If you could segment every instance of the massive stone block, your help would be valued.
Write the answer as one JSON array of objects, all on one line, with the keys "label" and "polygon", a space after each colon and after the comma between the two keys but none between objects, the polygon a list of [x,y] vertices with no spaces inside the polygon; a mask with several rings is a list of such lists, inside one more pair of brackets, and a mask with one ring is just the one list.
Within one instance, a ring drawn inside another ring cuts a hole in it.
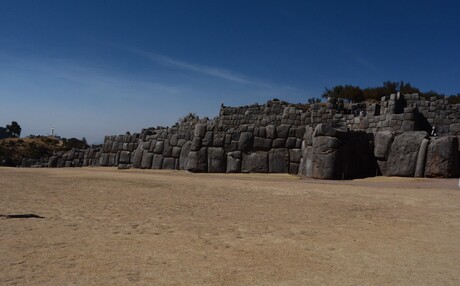
[{"label": "massive stone block", "polygon": [[121,151],[120,154],[119,163],[124,164],[129,164],[130,162],[131,157],[131,153],[128,151]]},{"label": "massive stone block", "polygon": [[205,134],[205,135],[202,141],[202,146],[208,147],[213,146],[213,131],[207,131]]},{"label": "massive stone block", "polygon": [[181,170],[185,170],[186,168],[187,167],[189,154],[191,150],[191,145],[193,144],[189,141],[188,141],[186,142],[185,142],[181,150],[181,151],[179,159],[179,169]]},{"label": "massive stone block", "polygon": [[250,132],[242,132],[239,139],[238,144],[238,150],[241,151],[248,151],[252,149],[253,147],[254,138],[252,133]]},{"label": "massive stone block", "polygon": [[289,131],[291,126],[286,124],[282,124],[276,127],[276,133],[278,138],[287,138],[289,134]]},{"label": "massive stone block", "polygon": [[375,134],[374,143],[374,156],[378,159],[383,160],[387,160],[391,149],[391,145],[393,141],[394,137],[394,133],[390,131],[380,131]]},{"label": "massive stone block", "polygon": [[172,155],[172,151],[173,147],[170,144],[169,140],[165,140],[164,143],[163,152],[163,156],[166,157],[171,157]]},{"label": "massive stone block", "polygon": [[133,168],[140,168],[141,164],[142,156],[144,151],[140,145],[139,146],[134,153],[132,161],[132,164]]},{"label": "massive stone block", "polygon": [[274,149],[270,150],[269,155],[269,172],[272,173],[288,173],[289,171],[289,154],[288,149],[284,148],[279,148],[281,149]]},{"label": "massive stone block", "polygon": [[161,154],[163,153],[164,145],[164,141],[156,141],[155,145],[154,146],[153,153],[157,154]]},{"label": "massive stone block", "polygon": [[155,154],[153,157],[153,159],[151,167],[153,169],[162,169],[163,167],[163,162],[164,158],[163,155],[159,154]]},{"label": "massive stone block", "polygon": [[207,170],[207,149],[208,148],[204,147],[197,151],[191,151],[189,154],[188,161],[186,169],[189,171],[194,172],[206,172]]},{"label": "massive stone block", "polygon": [[213,146],[218,147],[222,147],[224,146],[225,134],[224,132],[214,132],[213,145]]},{"label": "massive stone block", "polygon": [[152,165],[153,153],[145,152],[144,152],[142,156],[141,167],[143,169],[150,169]]},{"label": "massive stone block", "polygon": [[320,179],[335,179],[339,177],[338,171],[339,161],[339,148],[341,143],[338,138],[327,136],[322,136],[318,137],[314,137],[313,142],[312,170],[312,177]]},{"label": "massive stone block", "polygon": [[172,152],[172,157],[175,158],[179,158],[180,156],[181,151],[181,147],[173,147]]},{"label": "massive stone block", "polygon": [[290,162],[296,163],[300,163],[302,155],[302,153],[301,149],[289,149],[289,158]]},{"label": "massive stone block", "polygon": [[417,160],[415,172],[414,176],[417,177],[423,177],[425,172],[425,167],[426,163],[427,153],[429,141],[427,138],[423,139],[417,156]]},{"label": "massive stone block", "polygon": [[392,144],[390,153],[387,162],[386,171],[386,175],[391,176],[413,177],[415,173],[416,165],[419,150],[423,139],[427,137],[427,133],[423,131],[410,131],[396,136]]},{"label": "massive stone block", "polygon": [[269,125],[265,127],[266,133],[266,137],[270,139],[275,139],[276,137],[276,127],[273,125]]},{"label": "massive stone block", "polygon": [[286,144],[286,139],[282,138],[277,138],[273,140],[272,145],[273,148],[284,148]]},{"label": "massive stone block", "polygon": [[241,151],[233,151],[235,152],[231,152],[227,153],[227,165],[226,172],[229,173],[237,173],[241,172],[241,163],[242,155]]},{"label": "massive stone block", "polygon": [[259,151],[247,154],[243,154],[242,165],[242,169],[241,171],[245,173],[266,173],[269,171],[268,168],[268,152],[260,151]]},{"label": "massive stone block", "polygon": [[162,165],[162,169],[174,170],[175,168],[175,163],[176,159],[170,157],[168,158],[164,158],[163,161]]},{"label": "massive stone block", "polygon": [[194,136],[197,137],[203,138],[205,136],[207,129],[207,128],[206,124],[197,124],[195,127]]},{"label": "massive stone block", "polygon": [[202,143],[202,138],[200,137],[195,136],[192,140],[191,143],[192,141],[191,150],[193,151],[197,151],[201,149]]},{"label": "massive stone block", "polygon": [[253,146],[255,150],[260,150],[267,151],[271,149],[272,145],[272,139],[265,138],[259,137],[254,137],[254,146]]},{"label": "massive stone block", "polygon": [[427,159],[425,173],[425,177],[444,177],[449,178],[458,176],[458,141],[457,137],[448,136],[446,137],[436,138],[431,140],[430,144],[428,146]]},{"label": "massive stone block", "polygon": [[211,173],[221,173],[225,172],[226,165],[225,164],[224,149],[221,147],[209,147],[207,151],[208,163],[208,172]]}]

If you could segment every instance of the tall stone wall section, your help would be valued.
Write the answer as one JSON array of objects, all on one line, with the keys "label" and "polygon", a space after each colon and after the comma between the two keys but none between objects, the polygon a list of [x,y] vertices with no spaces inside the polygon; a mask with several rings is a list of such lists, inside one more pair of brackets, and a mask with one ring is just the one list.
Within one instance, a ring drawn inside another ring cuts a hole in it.
[{"label": "tall stone wall section", "polygon": [[[219,116],[213,119],[199,119],[188,116],[170,128],[148,128],[137,134],[112,136],[106,136],[102,147],[98,150],[86,151],[75,154],[55,154],[49,161],[49,167],[92,166],[117,166],[121,168],[166,169],[187,170],[195,172],[275,172],[297,174],[321,178],[353,178],[378,174],[389,175],[415,175],[415,171],[403,172],[393,171],[387,166],[395,164],[390,154],[398,154],[397,147],[393,150],[392,144],[399,135],[413,131],[424,131],[425,136],[417,136],[428,140],[431,129],[434,125],[439,136],[455,137],[455,142],[442,143],[452,148],[459,145],[456,136],[460,136],[460,105],[448,105],[446,99],[421,99],[417,94],[403,95],[394,94],[383,98],[378,102],[363,104],[328,104],[295,105],[280,101],[270,101],[265,104],[236,107],[221,107]],[[365,170],[356,170],[345,162],[359,157],[363,166],[370,166]],[[338,131],[332,136],[323,134],[319,131],[313,134],[319,124]],[[322,175],[320,169],[325,164],[333,165],[335,169],[327,175]],[[433,160],[436,150],[429,152],[432,144],[427,145],[425,160]],[[333,160],[327,163],[321,156],[334,153]],[[429,171],[438,165],[426,162]],[[431,176],[440,176],[436,170],[427,175]],[[388,144],[387,149],[382,153],[382,144]],[[425,173],[425,165],[423,165],[422,177]],[[314,165],[316,171],[308,169]],[[331,149],[324,148],[332,143]],[[420,148],[416,146],[417,156]],[[361,149],[352,147],[361,145]],[[457,173],[454,169],[450,174]]]}]

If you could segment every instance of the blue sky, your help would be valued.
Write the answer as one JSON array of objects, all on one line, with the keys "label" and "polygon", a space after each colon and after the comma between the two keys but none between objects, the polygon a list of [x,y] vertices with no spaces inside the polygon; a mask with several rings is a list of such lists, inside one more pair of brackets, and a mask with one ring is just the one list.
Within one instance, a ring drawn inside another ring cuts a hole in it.
[{"label": "blue sky", "polygon": [[386,80],[407,81],[424,90],[432,89],[445,94],[460,93],[460,1],[178,1],[28,1],[0,0],[0,127],[17,120],[23,128],[23,134],[49,134],[52,125],[60,135],[67,137],[86,137],[89,142],[101,141],[104,134],[119,134],[127,131],[136,132],[145,127],[172,124],[189,112],[211,117],[218,115],[220,104],[241,105],[264,102],[275,97],[292,102],[306,102],[309,97],[319,97],[325,87],[341,84],[375,86]]}]

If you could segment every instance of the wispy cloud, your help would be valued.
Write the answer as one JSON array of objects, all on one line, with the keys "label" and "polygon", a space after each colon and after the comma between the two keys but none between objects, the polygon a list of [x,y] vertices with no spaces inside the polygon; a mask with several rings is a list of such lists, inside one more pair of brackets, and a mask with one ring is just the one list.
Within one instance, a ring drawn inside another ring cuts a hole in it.
[{"label": "wispy cloud", "polygon": [[153,62],[164,65],[178,68],[182,69],[196,72],[208,75],[235,82],[249,84],[254,82],[244,75],[227,70],[219,68],[207,66],[186,62],[166,56],[151,52],[147,52],[136,48],[130,48],[131,51],[148,59]]}]

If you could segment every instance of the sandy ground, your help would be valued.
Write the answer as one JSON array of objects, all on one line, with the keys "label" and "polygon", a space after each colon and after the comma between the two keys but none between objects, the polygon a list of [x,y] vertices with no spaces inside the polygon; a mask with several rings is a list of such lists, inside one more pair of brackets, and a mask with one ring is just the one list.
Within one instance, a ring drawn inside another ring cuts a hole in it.
[{"label": "sandy ground", "polygon": [[196,174],[174,171],[134,170],[117,170],[112,168],[52,169],[26,169],[0,168],[0,215],[33,214],[44,218],[14,218],[0,217],[0,285],[288,285],[460,285],[460,192],[457,180],[390,178],[375,178],[342,182],[302,180],[290,175]]}]

